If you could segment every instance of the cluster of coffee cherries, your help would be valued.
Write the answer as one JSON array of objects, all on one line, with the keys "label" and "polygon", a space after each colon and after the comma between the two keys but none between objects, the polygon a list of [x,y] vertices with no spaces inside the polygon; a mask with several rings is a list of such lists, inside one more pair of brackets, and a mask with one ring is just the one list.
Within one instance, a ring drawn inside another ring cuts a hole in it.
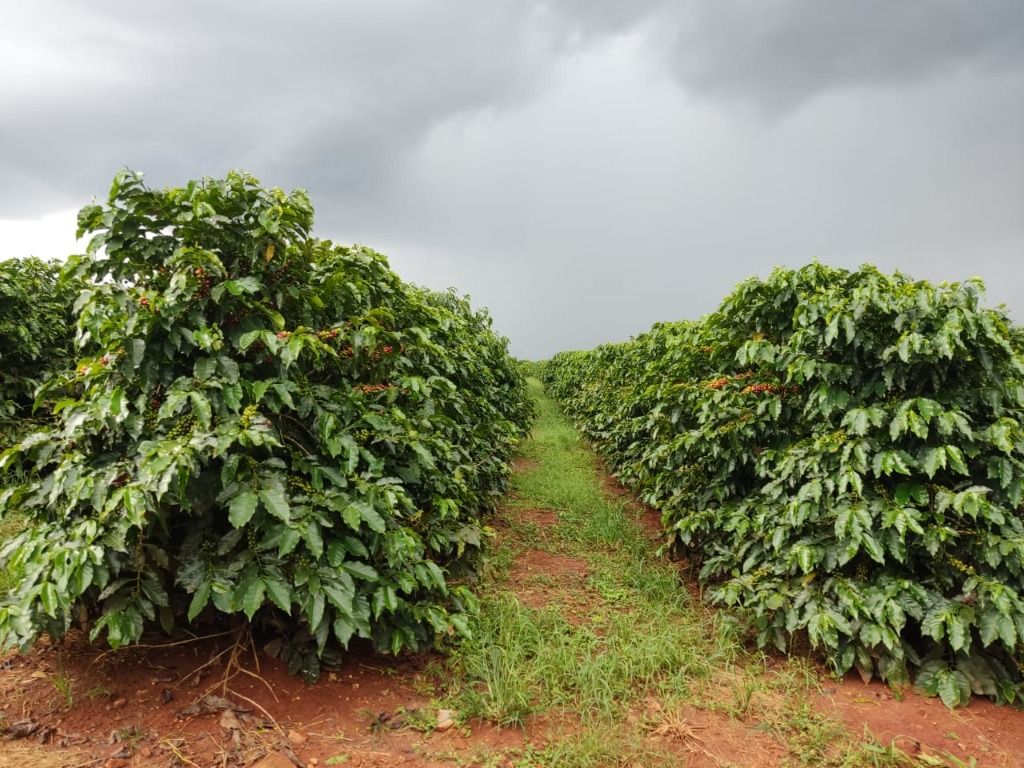
[{"label": "cluster of coffee cherries", "polygon": [[313,385],[308,377],[298,372],[296,372],[293,377],[298,393],[303,397],[313,397],[315,393]]},{"label": "cluster of coffee cherries", "polygon": [[840,429],[831,433],[826,439],[827,443],[836,447],[843,445],[848,441],[848,435],[846,429]]},{"label": "cluster of coffee cherries", "polygon": [[395,387],[391,384],[379,383],[377,384],[366,384],[358,385],[357,388],[365,394],[370,394],[389,390]]},{"label": "cluster of coffee cherries", "polygon": [[161,405],[161,401],[158,397],[154,396],[149,400],[149,406],[145,413],[144,420],[145,428],[149,431],[153,431],[157,425],[159,409]]},{"label": "cluster of coffee cherries", "polygon": [[291,564],[293,573],[300,570],[312,571],[317,568],[317,564],[305,550],[301,550],[299,553],[291,558]]},{"label": "cluster of coffee cherries", "polygon": [[784,391],[784,387],[770,383],[759,383],[757,384],[749,385],[740,391],[744,394],[752,394],[764,393],[775,394]]},{"label": "cluster of coffee cherries", "polygon": [[167,434],[167,438],[174,439],[182,437],[191,433],[195,424],[195,417],[190,413],[179,418],[171,429]]},{"label": "cluster of coffee cherries", "polygon": [[[102,368],[105,368],[115,361],[116,357],[112,355],[105,354],[97,360],[95,364]],[[81,364],[76,369],[77,376],[84,376],[91,372],[92,366],[88,364]]]},{"label": "cluster of coffee cherries", "polygon": [[251,551],[256,551],[260,549],[260,530],[258,525],[248,525],[246,528],[247,548]]},{"label": "cluster of coffee cherries", "polygon": [[957,570],[966,575],[975,576],[976,572],[974,568],[963,561],[955,557],[950,555],[948,559],[951,565]]},{"label": "cluster of coffee cherries", "polygon": [[[267,277],[267,284],[274,287],[291,274],[292,270],[289,260],[285,260],[280,267],[270,272]],[[273,244],[269,245],[264,258],[268,261],[272,261],[275,251],[275,246]]]},{"label": "cluster of coffee cherries", "polygon": [[201,267],[196,267],[193,271],[196,281],[199,290],[197,294],[198,298],[204,299],[208,297],[212,286],[212,280],[207,271]]},{"label": "cluster of coffee cherries", "polygon": [[[380,360],[383,356],[391,354],[395,349],[390,345],[384,345],[379,349],[373,351],[370,355],[370,359],[375,362]],[[354,356],[354,349],[350,346],[345,346],[340,351],[343,357],[350,358]]]},{"label": "cluster of coffee cherries", "polygon": [[748,379],[754,374],[751,370],[731,377],[721,377],[714,379],[706,384],[706,388],[713,390],[720,390],[729,383],[733,381],[740,381]]},{"label": "cluster of coffee cherries", "polygon": [[758,394],[762,393],[777,394],[797,393],[801,390],[797,386],[788,387],[780,384],[768,383],[760,383],[747,386],[741,390],[741,394]]},{"label": "cluster of coffee cherries", "polygon": [[294,490],[304,492],[307,496],[311,497],[315,494],[315,490],[306,478],[298,474],[290,473],[287,477],[288,486]]},{"label": "cluster of coffee cherries", "polygon": [[252,421],[258,414],[258,409],[256,405],[250,404],[243,411],[240,421],[242,428],[245,429],[251,425]]}]

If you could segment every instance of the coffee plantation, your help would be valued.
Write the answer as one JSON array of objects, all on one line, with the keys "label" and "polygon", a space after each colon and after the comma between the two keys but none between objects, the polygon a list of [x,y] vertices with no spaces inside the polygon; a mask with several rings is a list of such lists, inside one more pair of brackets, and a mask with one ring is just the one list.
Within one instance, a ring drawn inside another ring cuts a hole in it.
[{"label": "coffee plantation", "polygon": [[0,262],[0,343],[4,360],[0,458],[0,565],[13,585],[0,599],[0,646],[27,648],[44,635],[59,639],[76,627],[116,648],[138,642],[145,633],[252,631],[271,639],[292,672],[314,678],[358,637],[389,654],[429,647],[440,638],[467,633],[477,603],[473,587],[489,531],[484,522],[506,489],[511,457],[533,418],[524,377],[539,376],[622,481],[663,514],[666,546],[693,564],[710,600],[746,619],[760,645],[788,651],[809,642],[835,670],[900,684],[911,680],[952,707],[979,693],[1000,702],[1024,701],[1024,332],[1000,309],[986,308],[979,281],[936,285],[866,267],[852,272],[816,264],[744,282],[702,321],[662,323],[629,342],[562,354],[543,364],[513,360],[486,315],[456,293],[430,291],[405,283],[370,248],[341,246],[312,236],[313,210],[305,193],[266,189],[241,172],[156,191],[128,171],[116,176],[107,200],[79,213],[79,236],[90,236],[87,252],[59,265],[34,259]]},{"label": "coffee plantation", "polygon": [[62,280],[84,286],[74,305],[78,359],[44,387],[61,398],[53,405],[54,419],[0,454],[2,467],[25,470],[0,495],[0,516],[23,518],[27,527],[0,546],[0,567],[20,573],[20,581],[0,603],[0,642],[27,648],[43,634],[59,638],[78,625],[115,647],[135,642],[150,628],[245,626],[278,637],[291,670],[315,678],[321,663],[358,636],[391,653],[428,646],[437,638],[464,631],[475,600],[470,584],[485,537],[484,519],[504,490],[512,451],[532,418],[522,375],[486,315],[455,294],[430,292],[401,282],[382,256],[365,247],[344,247],[310,236],[314,213],[306,194],[265,188],[240,172],[164,190],[149,189],[137,173],[118,174],[106,203],[86,206],[79,214],[79,236],[91,236],[86,254],[69,258]]},{"label": "coffee plantation", "polygon": [[866,267],[853,272],[815,264],[742,283],[713,314],[699,322],[663,324],[628,342],[557,355],[545,368],[548,387],[625,482],[661,511],[669,542],[696,563],[710,599],[747,615],[760,644],[786,650],[805,637],[840,674],[850,670],[899,684],[913,677],[920,689],[940,696],[949,707],[966,702],[973,691],[1007,703],[1024,697],[1024,333],[1000,310],[983,307],[980,282],[936,285]]}]

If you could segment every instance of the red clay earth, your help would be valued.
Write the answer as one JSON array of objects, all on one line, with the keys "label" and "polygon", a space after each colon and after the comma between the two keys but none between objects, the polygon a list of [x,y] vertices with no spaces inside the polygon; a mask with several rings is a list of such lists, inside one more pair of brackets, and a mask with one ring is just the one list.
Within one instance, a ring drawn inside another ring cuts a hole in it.
[{"label": "red clay earth", "polygon": [[[522,732],[475,724],[468,736],[457,727],[428,736],[415,729],[420,721],[433,726],[436,722],[422,669],[438,656],[430,654],[397,660],[356,649],[341,667],[311,686],[288,674],[283,663],[260,654],[258,677],[242,673],[230,680],[226,698],[218,682],[225,674],[225,663],[207,666],[197,681],[195,670],[232,643],[221,637],[169,648],[130,649],[107,655],[73,637],[61,647],[43,647],[27,656],[9,656],[0,675],[0,707],[6,724],[20,730],[37,729],[27,737],[57,746],[83,746],[98,765],[125,766],[247,766],[267,752],[278,751],[295,758],[294,765],[329,765],[332,757],[339,765],[366,767],[405,765],[425,768],[452,764],[429,758],[428,752],[506,749],[523,743]],[[70,710],[53,683],[56,678],[73,681],[74,699]],[[241,662],[256,675],[251,652]],[[0,741],[0,767],[5,751]]]},{"label": "red clay earth", "polygon": [[586,561],[577,558],[540,550],[526,550],[517,559],[509,575],[508,585],[523,604],[531,608],[539,609],[552,604],[560,604],[572,623],[576,623],[586,616],[585,598],[588,591],[587,582],[588,571]]},{"label": "red clay earth", "polygon": [[924,697],[910,690],[903,692],[899,697],[885,685],[876,681],[865,685],[858,677],[851,676],[839,681],[827,680],[823,682],[823,694],[817,704],[823,711],[837,714],[852,732],[858,733],[866,726],[879,742],[894,743],[910,755],[916,755],[922,752],[947,752],[962,760],[973,756],[980,767],[1021,768],[1024,764],[1024,712],[1010,707],[996,705],[986,699],[974,697],[968,707],[950,711],[938,699]]},{"label": "red clay earth", "polygon": [[663,749],[682,755],[687,768],[720,768],[724,766],[746,766],[756,768],[781,765],[787,750],[766,733],[753,729],[747,724],[723,714],[687,706],[677,712],[667,713],[662,711],[660,703],[653,699],[648,699],[644,712],[645,719],[657,723],[649,732],[650,739]]}]

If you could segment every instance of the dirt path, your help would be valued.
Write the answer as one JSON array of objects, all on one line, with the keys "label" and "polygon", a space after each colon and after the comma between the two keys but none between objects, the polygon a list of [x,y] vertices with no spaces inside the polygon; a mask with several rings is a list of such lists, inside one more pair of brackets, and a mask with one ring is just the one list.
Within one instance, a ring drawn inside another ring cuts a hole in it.
[{"label": "dirt path", "polygon": [[232,637],[104,653],[76,638],[23,655],[8,655],[0,666],[0,727],[21,738],[0,741],[0,768],[171,766],[286,768],[292,766],[535,768],[785,766],[1024,766],[1024,713],[976,699],[969,708],[950,713],[938,701],[907,692],[899,699],[885,686],[831,680],[808,660],[764,659],[745,650],[728,618],[701,605],[675,564],[654,555],[660,530],[656,514],[640,506],[603,471],[550,403],[540,393],[541,418],[515,469],[512,491],[492,524],[496,538],[480,590],[483,608],[472,638],[439,652],[394,660],[358,647],[315,685],[304,684],[261,650],[242,654],[238,669],[227,663]]}]

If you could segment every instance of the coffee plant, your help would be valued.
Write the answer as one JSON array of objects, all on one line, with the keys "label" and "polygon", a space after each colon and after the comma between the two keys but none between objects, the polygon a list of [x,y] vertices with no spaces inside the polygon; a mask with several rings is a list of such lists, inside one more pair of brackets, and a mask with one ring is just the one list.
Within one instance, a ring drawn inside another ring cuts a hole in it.
[{"label": "coffee plant", "polygon": [[542,361],[516,360],[520,370],[524,377],[530,377],[539,378],[543,375],[544,367],[544,362]]},{"label": "coffee plant", "polygon": [[711,600],[748,615],[760,644],[785,650],[801,637],[823,652],[838,675],[855,668],[866,680],[876,676],[898,685],[913,675],[919,687],[955,707],[976,693],[1007,703],[1024,697],[1024,337],[1002,310],[983,307],[979,281],[936,285],[866,267],[853,272],[817,264],[745,282],[702,322],[660,325],[630,342],[556,356],[545,369],[548,386],[623,479],[662,512],[669,539],[699,565]]},{"label": "coffee plant", "polygon": [[46,409],[35,408],[36,392],[40,385],[63,369],[71,366],[74,354],[74,325],[71,309],[81,287],[75,280],[60,281],[61,264],[30,257],[0,261],[0,443],[5,444],[42,421],[48,415]]},{"label": "coffee plant", "polygon": [[86,206],[79,214],[79,234],[92,236],[86,254],[69,259],[64,275],[88,284],[75,306],[78,348],[88,351],[54,386],[70,393],[55,403],[56,425],[29,435],[2,455],[0,463],[23,462],[34,472],[0,494],[0,515],[23,515],[29,527],[0,546],[0,566],[25,574],[0,606],[0,641],[25,647],[44,633],[57,638],[78,624],[115,647],[138,641],[146,629],[229,622],[276,635],[292,670],[315,678],[321,661],[359,636],[388,652],[422,648],[439,636],[463,631],[475,601],[468,584],[485,537],[481,520],[505,488],[510,456],[531,415],[522,377],[485,313],[473,311],[464,297],[407,286],[390,270],[384,257],[364,247],[343,247],[309,236],[314,214],[305,193],[266,189],[240,172],[164,190],[149,189],[135,172],[116,176],[107,203]]}]

